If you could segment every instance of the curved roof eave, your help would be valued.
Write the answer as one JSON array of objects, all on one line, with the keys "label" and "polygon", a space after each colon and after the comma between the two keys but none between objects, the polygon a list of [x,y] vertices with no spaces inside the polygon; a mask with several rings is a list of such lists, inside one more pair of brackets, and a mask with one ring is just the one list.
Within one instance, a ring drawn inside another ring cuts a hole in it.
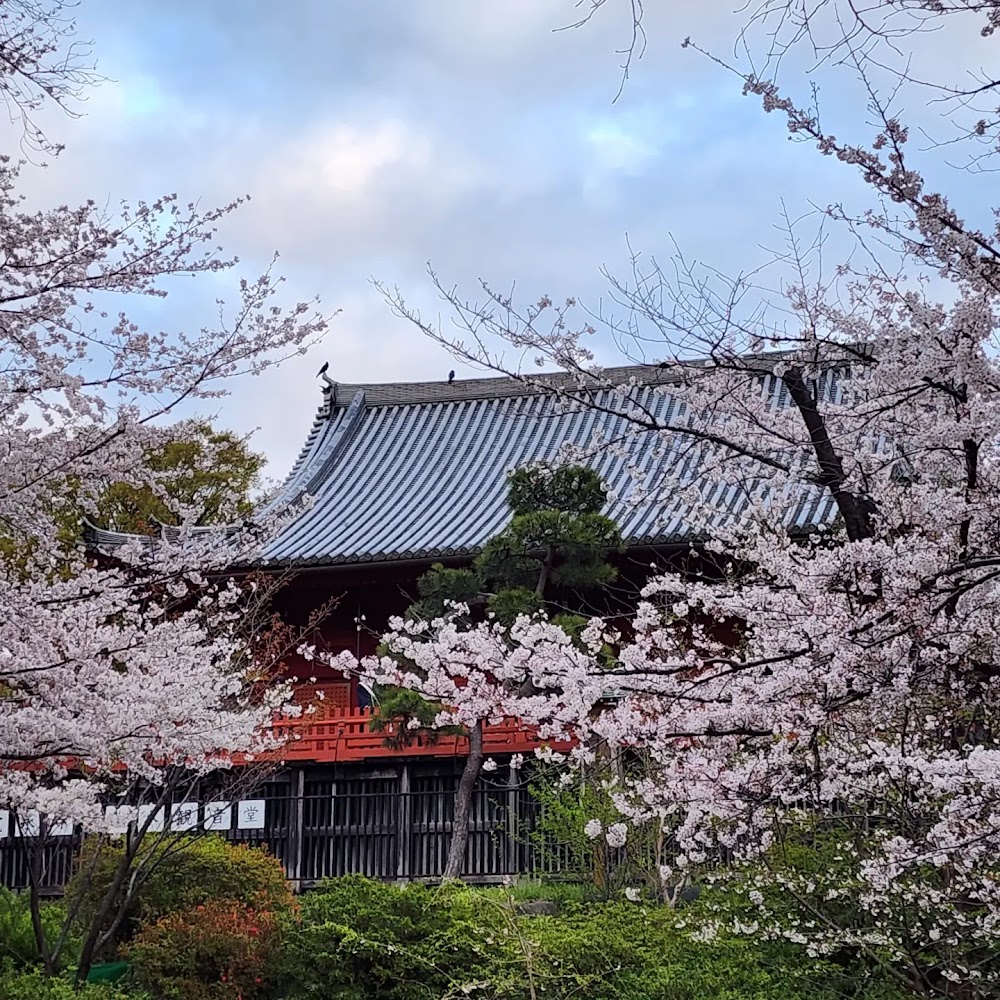
[{"label": "curved roof eave", "polygon": [[[507,524],[506,477],[508,470],[531,463],[559,461],[569,447],[597,471],[618,495],[605,511],[617,520],[629,548],[690,543],[744,505],[739,488],[721,483],[701,491],[695,508],[681,496],[657,496],[656,483],[675,477],[694,483],[698,472],[694,449],[660,431],[636,429],[622,410],[626,402],[640,405],[660,426],[676,421],[678,402],[670,387],[677,377],[655,366],[604,370],[600,384],[569,375],[544,375],[525,380],[494,378],[431,383],[346,385],[325,378],[324,398],[303,447],[276,499],[262,509],[265,514],[309,496],[312,500],[267,544],[255,566],[262,568],[325,568],[469,558]],[[834,516],[828,496],[801,496],[788,510],[789,529],[801,532]],[[94,528],[91,533],[99,547],[112,547],[126,537]],[[772,358],[760,361],[762,374],[774,363]],[[600,447],[601,439],[625,443]]]}]

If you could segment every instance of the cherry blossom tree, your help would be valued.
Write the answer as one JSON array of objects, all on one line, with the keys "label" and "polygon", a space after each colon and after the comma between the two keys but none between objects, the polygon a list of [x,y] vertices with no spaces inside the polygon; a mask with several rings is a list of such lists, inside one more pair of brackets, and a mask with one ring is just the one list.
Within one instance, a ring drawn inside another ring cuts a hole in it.
[{"label": "cherry blossom tree", "polygon": [[[609,276],[620,316],[575,317],[575,302],[521,306],[484,284],[485,301],[467,301],[439,282],[462,332],[457,337],[423,321],[395,291],[386,292],[394,307],[464,360],[532,382],[563,404],[627,417],[635,431],[629,447],[665,456],[634,484],[642,502],[683,502],[692,542],[687,571],[651,578],[626,639],[607,634],[618,653],[613,680],[622,697],[599,712],[579,706],[578,731],[646,748],[655,770],[617,798],[624,818],[666,825],[676,839],[681,871],[729,859],[751,911],[724,918],[738,930],[799,940],[817,954],[858,954],[881,965],[921,996],[994,997],[1000,981],[1000,869],[1000,489],[999,232],[995,219],[960,212],[964,184],[950,196],[928,184],[916,163],[936,150],[913,151],[908,125],[894,110],[905,86],[926,84],[908,44],[942,19],[989,36],[1000,12],[993,3],[802,3],[773,0],[756,12],[767,38],[790,48],[807,40],[862,82],[874,127],[859,123],[850,141],[827,132],[807,93],[801,100],[779,88],[772,72],[731,67],[744,93],[787,122],[788,134],[857,172],[875,197],[860,215],[831,205],[824,225],[841,225],[856,243],[854,256],[828,276],[821,270],[823,243],[786,219],[785,280],[772,294],[755,278],[729,278],[679,259],[668,271],[637,254],[629,278]],[[996,101],[997,82],[986,72],[974,96],[954,89],[949,122],[990,156],[995,125],[971,100]],[[607,325],[632,363],[649,367],[624,383],[595,363],[591,337]],[[505,369],[497,340],[576,376],[559,384]],[[822,852],[822,866],[789,863],[789,844]],[[718,641],[708,623],[741,621],[737,641]],[[578,672],[575,690],[591,692]]]},{"label": "cherry blossom tree", "polygon": [[434,728],[460,727],[470,735],[470,750],[456,797],[455,817],[444,876],[455,879],[462,874],[473,787],[482,770],[496,767],[483,753],[483,726],[516,717],[526,725],[536,725],[543,743],[566,739],[573,731],[571,724],[599,697],[600,683],[588,675],[589,654],[563,629],[540,616],[519,616],[511,626],[495,620],[468,624],[469,605],[456,605],[447,616],[423,622],[393,617],[383,641],[384,655],[365,658],[359,665],[348,652],[330,660],[335,668],[359,673],[369,683],[404,688],[439,706],[438,714],[430,722]]},{"label": "cherry blossom tree", "polygon": [[549,735],[564,735],[565,695],[549,670],[535,670],[547,651],[567,656],[570,664],[583,661],[573,638],[588,621],[573,606],[553,602],[553,589],[584,591],[611,582],[618,573],[606,557],[620,546],[620,532],[613,521],[601,513],[607,496],[598,476],[589,469],[569,465],[554,469],[538,466],[516,469],[508,475],[508,504],[512,517],[506,528],[487,542],[471,568],[456,569],[435,565],[417,581],[420,598],[402,617],[392,620],[380,654],[357,663],[346,653],[334,665],[359,676],[379,691],[379,711],[372,726],[384,730],[388,724],[403,729],[399,739],[422,729],[456,729],[468,735],[469,747],[455,796],[452,833],[443,877],[458,878],[463,872],[474,791],[483,770],[497,767],[484,753],[484,726],[511,717],[542,724]]},{"label": "cherry blossom tree", "polygon": [[[199,817],[180,818],[177,809],[201,798],[209,786],[214,800],[230,802],[248,795],[280,764],[280,743],[268,732],[275,708],[293,711],[285,702],[288,687],[281,681],[281,663],[315,629],[325,610],[318,612],[306,627],[296,630],[276,620],[270,606],[286,579],[258,574],[239,583],[190,585],[189,574],[154,582],[141,597],[130,572],[122,598],[122,621],[137,617],[135,605],[145,598],[148,612],[176,626],[160,635],[134,630],[135,648],[123,646],[110,654],[82,647],[80,657],[92,654],[96,661],[87,690],[91,702],[80,696],[68,705],[23,704],[31,715],[46,715],[55,739],[64,734],[67,748],[51,766],[48,757],[27,772],[16,768],[4,788],[28,864],[30,905],[39,957],[46,971],[53,974],[66,962],[69,944],[82,934],[82,949],[74,958],[78,979],[84,979],[94,960],[113,952],[122,925],[146,881],[165,860],[186,849],[199,831]],[[41,919],[42,889],[52,884],[47,868],[60,837],[79,830],[88,836],[77,863],[77,896],[70,900],[60,927]],[[159,658],[168,657],[172,640],[183,658],[174,669],[146,663],[159,643],[165,644]],[[127,676],[135,671],[157,690],[138,697]],[[127,699],[121,710],[134,713],[131,731],[115,720],[116,699]],[[189,677],[214,687],[200,692],[189,688]],[[198,655],[209,657],[214,669],[192,666]],[[109,878],[91,886],[95,873],[109,870]],[[100,735],[102,714],[111,728]],[[104,675],[123,678],[117,686]],[[206,805],[205,823],[214,815]],[[121,623],[112,635],[121,640]],[[158,593],[163,611],[155,609]]]},{"label": "cherry blossom tree", "polygon": [[[274,746],[267,727],[284,690],[259,684],[270,676],[257,636],[241,631],[254,618],[255,587],[228,579],[225,569],[250,558],[284,514],[233,533],[199,530],[188,523],[154,546],[140,541],[116,550],[115,561],[93,560],[80,543],[68,556],[58,528],[79,509],[94,514],[109,482],[163,496],[171,475],[144,458],[184,438],[184,423],[164,426],[182,406],[223,395],[232,377],[258,374],[321,337],[327,322],[314,303],[280,304],[280,282],[271,269],[256,279],[239,279],[234,305],[220,304],[217,321],[197,330],[167,332],[145,329],[124,310],[140,296],[165,297],[171,278],[221,274],[237,264],[217,247],[216,227],[241,201],[208,211],[169,195],[112,211],[94,202],[29,211],[17,189],[23,171],[36,168],[0,156],[0,521],[3,537],[25,557],[0,565],[0,804],[22,823],[68,823],[98,832],[106,826],[102,802],[108,793],[138,781],[161,791],[176,779],[224,769]],[[92,76],[76,58],[71,5],[16,0],[0,9],[0,87],[26,144],[38,153],[58,150],[33,123],[33,115],[46,101],[69,108]],[[99,940],[91,934],[85,948],[82,975]]]},{"label": "cherry blossom tree", "polygon": [[36,119],[36,113],[48,104],[55,105],[68,115],[77,116],[77,104],[85,96],[87,88],[101,81],[92,63],[90,45],[76,37],[73,4],[60,0],[6,0],[0,15],[0,47],[4,54],[0,93],[8,110],[11,122],[20,128],[22,148],[31,153],[56,154],[62,147],[48,137]]}]

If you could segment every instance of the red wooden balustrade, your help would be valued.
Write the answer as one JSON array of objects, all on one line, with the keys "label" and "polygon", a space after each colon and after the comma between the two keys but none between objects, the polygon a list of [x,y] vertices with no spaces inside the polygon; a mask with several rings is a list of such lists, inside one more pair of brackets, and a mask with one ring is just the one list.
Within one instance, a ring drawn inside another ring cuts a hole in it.
[{"label": "red wooden balustrade", "polygon": [[[390,723],[382,732],[371,729],[372,709],[351,707],[349,703],[351,688],[349,684],[337,682],[296,686],[293,701],[304,707],[302,714],[296,717],[279,714],[274,717],[273,730],[283,741],[283,746],[265,755],[270,760],[293,762],[337,763],[421,757],[462,757],[468,753],[467,737],[422,731],[408,734],[404,740],[398,741],[398,727]],[[484,751],[487,756],[519,753],[530,754],[545,743],[560,752],[566,752],[575,745],[572,741],[540,740],[534,727],[522,725],[517,719],[506,719],[499,724],[486,726],[484,730]],[[12,768],[27,770],[41,768],[41,763],[17,763]],[[59,762],[71,770],[80,763],[71,757]],[[241,753],[232,756],[233,764],[247,763]]]},{"label": "red wooden balustrade", "polygon": [[[358,762],[372,759],[464,756],[468,751],[468,740],[465,736],[419,733],[409,734],[401,747],[389,745],[389,740],[398,734],[391,723],[384,731],[373,731],[371,727],[372,709],[354,708],[327,714],[322,718],[305,714],[296,718],[281,717],[275,721],[274,730],[285,742],[275,755],[280,760],[300,762],[308,761],[325,763]],[[540,740],[533,728],[523,726],[514,718],[495,725],[488,725],[484,732],[484,750],[487,755],[530,753],[548,741],[553,749],[564,752],[572,747],[571,743]]]}]

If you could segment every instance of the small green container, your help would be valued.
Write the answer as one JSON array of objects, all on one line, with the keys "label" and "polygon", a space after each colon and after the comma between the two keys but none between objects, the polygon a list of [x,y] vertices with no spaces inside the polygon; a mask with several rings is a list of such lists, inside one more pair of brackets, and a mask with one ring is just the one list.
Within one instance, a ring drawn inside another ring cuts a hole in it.
[{"label": "small green container", "polygon": [[97,963],[89,971],[86,979],[87,983],[111,983],[122,979],[129,969],[128,963],[123,961],[108,963]]}]

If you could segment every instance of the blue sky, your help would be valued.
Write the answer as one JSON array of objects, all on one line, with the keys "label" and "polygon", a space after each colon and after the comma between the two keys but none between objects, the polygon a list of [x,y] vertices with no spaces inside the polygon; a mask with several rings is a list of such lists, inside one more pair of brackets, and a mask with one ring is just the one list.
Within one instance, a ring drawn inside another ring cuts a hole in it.
[{"label": "blue sky", "polygon": [[[647,5],[648,48],[617,103],[619,48],[627,36],[626,4],[609,3],[585,30],[552,32],[579,16],[573,0],[266,0],[81,0],[80,33],[91,39],[105,83],[91,94],[80,120],[47,118],[51,133],[68,147],[55,163],[27,178],[30,197],[43,202],[150,197],[170,191],[211,205],[248,192],[253,200],[224,225],[225,248],[241,257],[241,274],[257,274],[278,249],[290,299],[320,295],[327,310],[341,310],[322,346],[251,384],[233,384],[231,396],[208,411],[220,425],[255,433],[254,444],[270,458],[270,474],[283,476],[303,441],[320,398],[314,372],[324,360],[340,381],[381,381],[444,378],[455,362],[389,311],[369,282],[372,276],[397,286],[431,316],[441,309],[423,272],[427,261],[471,298],[481,277],[502,288],[515,281],[524,300],[572,295],[593,306],[607,289],[598,269],[626,270],[627,244],[666,259],[675,240],[687,255],[732,273],[763,261],[783,200],[793,214],[863,193],[849,169],[787,140],[783,122],[740,94],[740,83],[681,42],[688,35],[721,54],[729,53],[742,21],[723,4],[670,0]],[[202,325],[239,277],[185,283],[139,318],[170,330]],[[825,114],[848,116],[860,97],[845,76],[822,78]],[[938,38],[929,58],[945,63],[956,54]]]}]

